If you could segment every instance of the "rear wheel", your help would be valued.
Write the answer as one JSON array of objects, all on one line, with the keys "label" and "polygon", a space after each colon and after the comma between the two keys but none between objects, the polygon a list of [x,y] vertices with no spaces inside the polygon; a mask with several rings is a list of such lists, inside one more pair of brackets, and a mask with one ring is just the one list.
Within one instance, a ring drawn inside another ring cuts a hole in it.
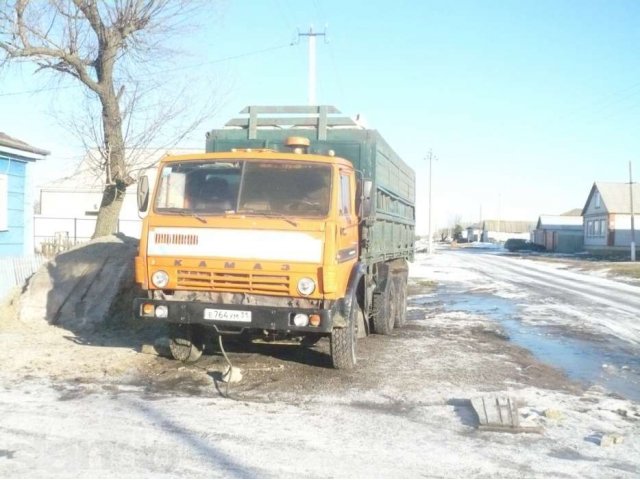
[{"label": "rear wheel", "polygon": [[186,324],[170,324],[170,350],[173,358],[182,362],[189,363],[197,361],[201,356],[204,350],[204,336],[199,326]]},{"label": "rear wheel", "polygon": [[406,325],[407,315],[407,280],[404,276],[396,278],[397,287],[396,304],[395,327],[402,327]]},{"label": "rear wheel", "polygon": [[356,329],[357,317],[357,313],[359,308],[355,294],[352,299],[351,308],[346,327],[333,329],[330,338],[330,350],[333,367],[337,369],[350,370],[354,368],[357,362],[356,353],[357,333]]},{"label": "rear wheel", "polygon": [[395,303],[395,296],[396,288],[392,277],[388,278],[384,290],[374,293],[372,301],[372,321],[373,332],[378,334],[387,335],[391,333],[394,327],[396,306]]}]

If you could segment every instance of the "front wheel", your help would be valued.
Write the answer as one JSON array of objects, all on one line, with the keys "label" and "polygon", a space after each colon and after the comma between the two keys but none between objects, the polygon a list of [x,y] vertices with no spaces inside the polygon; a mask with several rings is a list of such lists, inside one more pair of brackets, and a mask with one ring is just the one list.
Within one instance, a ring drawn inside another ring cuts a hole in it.
[{"label": "front wheel", "polygon": [[196,362],[201,356],[204,350],[204,339],[202,333],[197,325],[181,324],[170,324],[170,350],[173,358],[179,361],[186,363]]},{"label": "front wheel", "polygon": [[334,328],[331,334],[330,343],[331,360],[334,368],[344,370],[351,370],[355,367],[357,362],[356,353],[357,333],[356,329],[357,315],[359,308],[355,294],[351,306],[351,310],[347,322],[347,326],[342,328]]}]

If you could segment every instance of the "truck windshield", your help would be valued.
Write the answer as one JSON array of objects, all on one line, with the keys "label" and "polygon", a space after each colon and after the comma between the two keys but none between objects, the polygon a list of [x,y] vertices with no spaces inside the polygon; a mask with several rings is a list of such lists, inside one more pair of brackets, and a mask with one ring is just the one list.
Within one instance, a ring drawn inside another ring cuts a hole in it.
[{"label": "truck windshield", "polygon": [[331,168],[327,165],[287,161],[243,161],[239,162],[219,161],[172,163],[164,167],[155,200],[155,208],[158,213],[176,213],[183,211],[201,215],[212,215],[233,212],[261,215],[285,215],[318,217],[327,215],[329,210],[331,181]]}]

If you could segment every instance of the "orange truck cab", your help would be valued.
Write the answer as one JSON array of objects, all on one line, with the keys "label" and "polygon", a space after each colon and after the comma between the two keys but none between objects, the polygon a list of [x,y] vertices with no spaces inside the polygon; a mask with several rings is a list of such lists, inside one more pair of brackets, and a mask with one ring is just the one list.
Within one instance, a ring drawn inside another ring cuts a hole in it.
[{"label": "orange truck cab", "polygon": [[[415,182],[413,171],[404,164],[376,131],[364,129],[348,118],[331,116],[338,111],[331,107],[247,107],[248,118],[232,119],[224,129],[214,130],[207,134],[207,153],[162,158],[152,186],[148,177],[140,177],[138,192],[139,209],[144,216],[139,252],[135,262],[136,280],[149,295],[134,301],[135,316],[169,323],[171,352],[177,360],[193,361],[198,359],[209,336],[242,334],[250,338],[299,340],[309,346],[323,337],[329,337],[331,361],[335,368],[350,369],[357,365],[356,341],[370,333],[387,333],[406,321],[407,261],[413,257]],[[281,116],[261,117],[263,113],[274,113]],[[281,117],[288,113],[306,116]]]}]

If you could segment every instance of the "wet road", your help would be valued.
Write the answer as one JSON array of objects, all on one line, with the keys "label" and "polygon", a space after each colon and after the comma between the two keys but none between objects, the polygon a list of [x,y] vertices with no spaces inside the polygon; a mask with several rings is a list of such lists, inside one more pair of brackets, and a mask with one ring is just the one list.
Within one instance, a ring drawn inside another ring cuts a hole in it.
[{"label": "wet road", "polygon": [[459,282],[460,272],[449,282],[441,280],[438,295],[448,310],[480,314],[490,317],[500,324],[511,341],[532,351],[540,360],[562,369],[571,377],[584,383],[600,385],[624,397],[640,401],[640,288],[616,281],[560,268],[556,266],[492,252],[467,249],[463,251],[443,251],[439,263],[457,269],[464,269],[471,279],[467,282]]}]

